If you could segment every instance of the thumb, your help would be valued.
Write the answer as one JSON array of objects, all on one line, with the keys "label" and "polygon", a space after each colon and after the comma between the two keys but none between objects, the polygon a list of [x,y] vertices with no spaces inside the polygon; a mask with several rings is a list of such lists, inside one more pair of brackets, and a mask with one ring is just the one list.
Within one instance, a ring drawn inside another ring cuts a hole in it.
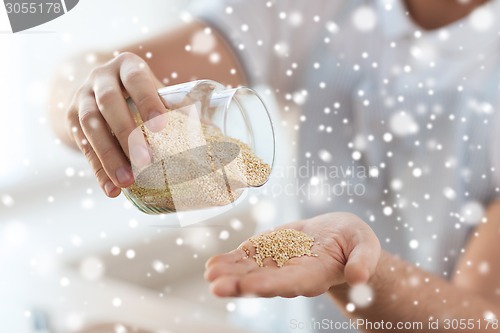
[{"label": "thumb", "polygon": [[367,283],[370,278],[375,272],[380,256],[381,250],[379,241],[370,229],[371,234],[367,239],[358,241],[354,246],[348,257],[348,260],[344,269],[344,275],[347,283],[351,286],[361,283]]}]

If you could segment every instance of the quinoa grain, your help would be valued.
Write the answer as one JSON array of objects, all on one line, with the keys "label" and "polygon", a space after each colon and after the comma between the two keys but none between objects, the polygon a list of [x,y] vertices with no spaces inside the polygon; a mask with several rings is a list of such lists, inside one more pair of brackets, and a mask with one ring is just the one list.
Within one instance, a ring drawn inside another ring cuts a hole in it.
[{"label": "quinoa grain", "polygon": [[165,113],[166,125],[164,129],[158,132],[149,131],[142,123],[141,130],[152,152],[152,164],[143,170],[134,170],[135,183],[126,189],[135,202],[157,212],[171,212],[226,205],[235,201],[241,194],[243,189],[250,186],[260,186],[264,184],[270,175],[271,167],[254,154],[251,148],[246,144],[234,138],[226,136],[216,127],[191,118],[186,113],[176,110]]},{"label": "quinoa grain", "polygon": [[282,267],[290,258],[305,256],[316,256],[318,255],[311,252],[311,248],[314,244],[314,238],[300,231],[292,229],[282,229],[272,232],[263,234],[250,238],[249,241],[254,245],[256,253],[254,256],[255,260],[260,267],[264,266],[263,260],[269,257],[275,261],[278,267]]}]

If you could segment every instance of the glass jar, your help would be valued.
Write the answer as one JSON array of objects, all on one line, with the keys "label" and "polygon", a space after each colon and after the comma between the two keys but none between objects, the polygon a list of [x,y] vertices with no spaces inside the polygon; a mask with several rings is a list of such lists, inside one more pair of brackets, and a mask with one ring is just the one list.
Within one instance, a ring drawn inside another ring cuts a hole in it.
[{"label": "glass jar", "polygon": [[166,109],[165,113],[146,122],[141,120],[135,104],[129,99],[128,104],[138,126],[129,137],[129,147],[140,141],[147,146],[152,160],[145,166],[137,167],[132,162],[135,184],[122,190],[125,195],[140,211],[150,214],[159,214],[221,206],[233,203],[247,188],[263,186],[268,179],[273,166],[275,154],[275,136],[270,116],[263,101],[254,90],[244,87],[228,89],[221,84],[210,80],[200,80],[162,88],[158,90]]}]

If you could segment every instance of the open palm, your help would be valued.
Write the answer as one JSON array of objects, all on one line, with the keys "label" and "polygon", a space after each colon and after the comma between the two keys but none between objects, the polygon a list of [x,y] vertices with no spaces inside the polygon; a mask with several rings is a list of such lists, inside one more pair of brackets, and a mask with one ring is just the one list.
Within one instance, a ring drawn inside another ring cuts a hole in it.
[{"label": "open palm", "polygon": [[[264,267],[260,267],[254,259],[255,249],[251,242],[247,240],[239,248],[227,253],[210,258],[206,265],[205,277],[211,284],[211,290],[215,295],[223,297],[246,296],[250,295],[264,297],[272,297],[276,296],[287,297],[306,296],[310,297],[320,295],[332,287],[346,282],[350,284],[365,283],[373,273],[380,257],[380,243],[370,227],[356,216],[349,213],[330,213],[306,220],[302,220],[281,226],[276,229],[295,229],[314,237],[315,241],[311,249],[316,256],[305,256],[292,258],[280,267],[270,258],[264,259]],[[248,256],[244,249],[250,252]]]}]

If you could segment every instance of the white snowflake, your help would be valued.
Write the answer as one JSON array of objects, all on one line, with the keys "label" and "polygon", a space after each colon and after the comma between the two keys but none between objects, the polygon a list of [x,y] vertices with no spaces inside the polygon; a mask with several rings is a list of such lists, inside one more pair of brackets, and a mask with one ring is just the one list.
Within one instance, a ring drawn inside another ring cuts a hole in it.
[{"label": "white snowflake", "polygon": [[121,299],[122,298],[116,297],[112,299],[112,304],[113,306],[118,308],[119,306],[120,308],[123,303]]},{"label": "white snowflake", "polygon": [[7,194],[3,194],[1,198],[2,203],[7,207],[11,207],[13,206],[15,202],[12,196],[11,196]]},{"label": "white snowflake", "polygon": [[320,159],[324,162],[330,162],[332,160],[332,156],[331,153],[324,149],[323,149],[318,152],[318,154]]},{"label": "white snowflake", "polygon": [[152,266],[155,271],[159,273],[164,273],[168,268],[170,266],[164,263],[160,260],[155,260],[152,262]]},{"label": "white snowflake", "polygon": [[363,31],[368,31],[372,30],[375,26],[377,22],[377,16],[373,8],[369,6],[360,6],[353,14],[352,21],[354,25],[358,30]]},{"label": "white snowflake", "polygon": [[464,223],[469,224],[474,224],[480,221],[484,215],[484,209],[483,205],[476,201],[470,201],[465,204],[461,209],[460,214]]},{"label": "white snowflake", "polygon": [[385,207],[384,207],[383,211],[384,215],[388,216],[392,215],[393,211],[392,207],[388,206],[387,206]]},{"label": "white snowflake", "polygon": [[414,239],[409,242],[409,247],[412,249],[417,249],[419,246],[419,241]]},{"label": "white snowflake", "polygon": [[229,231],[225,230],[222,230],[219,234],[219,239],[224,240],[225,240],[229,239],[230,235]]},{"label": "white snowflake", "polygon": [[338,26],[335,22],[331,21],[328,21],[326,24],[326,28],[330,33],[334,34],[338,32],[339,31],[339,27]]},{"label": "white snowflake", "polygon": [[208,54],[213,51],[216,44],[216,40],[212,33],[208,33],[205,31],[199,31],[194,33],[191,39],[190,46],[191,44],[191,49],[193,53],[204,54]]},{"label": "white snowflake", "polygon": [[79,270],[80,273],[83,278],[89,281],[95,281],[101,278],[104,272],[104,264],[100,258],[94,257],[87,257],[80,263]]},{"label": "white snowflake", "polygon": [[126,252],[126,256],[128,259],[132,259],[135,258],[136,254],[136,252],[132,249],[128,249]]},{"label": "white snowflake", "polygon": [[494,14],[490,8],[482,6],[478,8],[471,13],[468,19],[470,26],[474,29],[478,31],[485,31],[491,29],[494,23],[495,18]]},{"label": "white snowflake", "polygon": [[257,223],[262,224],[267,224],[272,222],[276,219],[277,211],[275,205],[270,201],[266,200],[262,200],[252,208],[252,216],[256,219]]},{"label": "white snowflake", "polygon": [[366,284],[357,284],[352,287],[349,292],[349,301],[357,307],[362,308],[366,307],[372,303],[374,295],[372,288]]},{"label": "white snowflake", "polygon": [[283,42],[279,42],[274,45],[274,50],[277,55],[281,57],[285,57],[288,56],[289,51],[289,47],[287,43]]},{"label": "white snowflake", "polygon": [[241,220],[234,218],[230,221],[230,225],[232,229],[237,230],[241,230],[243,226]]},{"label": "white snowflake", "polygon": [[407,112],[401,111],[402,112],[397,112],[392,115],[390,119],[389,125],[392,133],[396,135],[401,137],[410,135],[415,134],[419,131],[419,127],[413,116]]},{"label": "white snowflake", "polygon": [[294,12],[289,15],[288,20],[291,26],[297,27],[302,25],[303,21],[303,17],[301,13],[299,12]]}]

